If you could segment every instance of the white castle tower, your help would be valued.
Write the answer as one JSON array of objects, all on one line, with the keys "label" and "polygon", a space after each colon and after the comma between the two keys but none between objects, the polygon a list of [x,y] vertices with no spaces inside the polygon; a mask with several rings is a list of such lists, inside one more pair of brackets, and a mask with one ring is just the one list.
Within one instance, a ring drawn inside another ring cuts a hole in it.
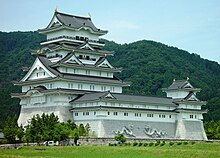
[{"label": "white castle tower", "polygon": [[36,52],[36,60],[30,68],[24,78],[14,84],[22,86],[22,92],[11,96],[20,98],[21,112],[17,123],[26,126],[33,115],[45,113],[54,113],[58,116],[60,121],[74,120],[77,124],[84,123],[89,123],[93,132],[99,137],[113,137],[118,133],[124,133],[127,137],[142,138],[169,138],[194,139],[203,140],[207,139],[203,129],[202,114],[201,106],[205,104],[196,98],[196,93],[200,90],[195,88],[187,81],[176,81],[168,88],[163,90],[167,93],[167,97],[152,97],[122,94],[122,88],[131,84],[122,81],[113,75],[116,72],[120,72],[122,68],[114,68],[108,61],[106,57],[114,55],[114,52],[103,50],[104,43],[99,40],[100,36],[104,35],[108,32],[100,29],[93,24],[90,17],[83,17],[65,14],[55,11],[54,15],[48,26],[44,29],[38,31],[47,36],[47,40],[41,43],[42,49]]}]

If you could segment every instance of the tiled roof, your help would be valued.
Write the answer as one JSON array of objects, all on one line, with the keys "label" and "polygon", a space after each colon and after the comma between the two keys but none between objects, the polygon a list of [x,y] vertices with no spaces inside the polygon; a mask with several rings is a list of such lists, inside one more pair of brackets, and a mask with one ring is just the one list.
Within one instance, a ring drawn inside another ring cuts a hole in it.
[{"label": "tiled roof", "polygon": [[[173,99],[172,98],[154,97],[147,96],[133,95],[122,94],[116,93],[105,92],[101,92],[99,93],[92,93],[86,94],[79,98],[75,100],[71,101],[72,102],[81,102],[99,100],[104,100],[108,99],[112,101],[129,102],[139,103],[154,104],[161,105],[159,104],[164,104],[168,105],[177,106],[173,103]],[[106,97],[109,93],[114,97],[113,99]]]},{"label": "tiled roof", "polygon": [[[72,15],[67,14],[55,11],[54,15],[62,24],[63,25],[67,27],[73,28],[75,29],[79,29],[85,27],[89,28],[93,31],[95,32],[103,35],[107,33],[109,31],[99,29],[97,28],[96,27],[93,23],[90,17],[84,17]],[[54,27],[55,28],[59,27],[61,26],[56,24],[54,25],[50,28],[49,29],[49,25],[46,29],[41,29],[43,30],[50,29]]]},{"label": "tiled roof", "polygon": [[180,89],[184,88],[185,85],[189,84],[189,81],[187,80],[176,80],[178,81],[174,81],[168,88],[169,89]]},{"label": "tiled roof", "polygon": [[39,87],[34,87],[36,88],[31,89],[26,92],[18,93],[12,93],[11,96],[14,97],[25,96],[28,92],[32,90],[36,90],[41,93],[47,93],[56,92],[60,92],[69,93],[77,95],[82,95],[86,93],[90,93],[93,92],[94,94],[94,91],[92,91],[79,90],[71,89],[60,88],[50,89],[39,89]]},{"label": "tiled roof", "polygon": [[71,44],[70,46],[70,44],[62,43],[52,43],[54,44],[49,44],[47,47],[42,49],[41,51],[42,53],[40,54],[42,54],[48,50],[48,49],[50,50],[65,49],[72,51],[73,49],[75,52],[79,51],[77,52],[82,52],[90,54],[99,54],[103,56],[108,55],[112,55],[116,52],[112,51],[110,51],[94,48],[94,50],[84,49],[79,48],[83,45],[83,44],[79,46]]},{"label": "tiled roof", "polygon": [[162,112],[169,112],[169,113],[171,112],[176,113],[176,111],[174,110],[168,110],[158,109],[154,109],[138,108],[122,107],[105,106],[91,106],[89,107],[75,107],[71,109],[70,110],[70,111],[77,110],[82,110],[87,109],[85,110],[92,109],[101,109],[99,108],[104,109],[115,109],[119,110],[117,109],[124,110],[130,110],[134,111],[132,110],[139,111],[146,111],[153,112],[151,111]]},{"label": "tiled roof", "polygon": [[46,56],[40,55],[37,56],[37,57],[48,70],[52,73],[58,77],[52,78],[46,78],[42,79],[30,80],[23,82],[15,82],[15,84],[20,85],[23,83],[32,83],[38,81],[36,82],[47,80],[55,79],[60,78],[58,79],[74,80],[82,82],[82,81],[89,82],[97,82],[113,84],[128,85],[130,85],[130,83],[123,82],[119,79],[117,77],[113,76],[113,78],[103,77],[94,76],[90,76],[74,74],[63,73],[59,72],[56,68],[50,67],[54,64],[51,61],[46,58]]}]

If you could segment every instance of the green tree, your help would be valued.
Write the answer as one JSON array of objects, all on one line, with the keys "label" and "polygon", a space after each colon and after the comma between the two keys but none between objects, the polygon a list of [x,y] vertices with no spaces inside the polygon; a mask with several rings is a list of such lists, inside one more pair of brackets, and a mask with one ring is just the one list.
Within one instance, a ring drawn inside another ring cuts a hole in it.
[{"label": "green tree", "polygon": [[122,134],[120,133],[118,134],[113,138],[120,143],[122,143],[122,144],[126,142],[126,137]]},{"label": "green tree", "polygon": [[13,117],[8,117],[5,123],[4,130],[3,128],[3,133],[5,137],[8,141],[8,142],[13,143],[16,141],[16,138],[19,138],[20,142],[22,138],[23,138],[24,134],[22,126],[19,127],[17,123],[17,117],[15,116]]},{"label": "green tree", "polygon": [[75,129],[71,131],[70,136],[70,137],[74,139],[74,144],[77,145],[77,142],[80,136],[79,133],[79,128],[75,128]]},{"label": "green tree", "polygon": [[86,132],[85,128],[83,124],[80,124],[78,128],[79,134],[79,136],[86,136]]}]

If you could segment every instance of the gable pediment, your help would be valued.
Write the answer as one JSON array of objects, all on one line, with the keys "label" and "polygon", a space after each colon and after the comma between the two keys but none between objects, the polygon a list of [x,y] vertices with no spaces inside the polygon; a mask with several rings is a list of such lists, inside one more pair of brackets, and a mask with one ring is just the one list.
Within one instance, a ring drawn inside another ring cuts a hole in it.
[{"label": "gable pediment", "polygon": [[37,58],[32,66],[28,72],[25,76],[21,81],[31,80],[43,78],[53,77],[57,77],[47,69],[41,62],[38,58]]},{"label": "gable pediment", "polygon": [[192,93],[188,93],[190,94],[185,98],[185,100],[190,101],[199,101],[199,100],[194,93],[190,92]]},{"label": "gable pediment", "polygon": [[62,24],[56,16],[54,15],[52,19],[47,28],[56,27],[57,26],[61,26]]},{"label": "gable pediment", "polygon": [[79,48],[81,49],[85,49],[93,51],[95,50],[87,43],[85,44],[84,45]]},{"label": "gable pediment", "polygon": [[96,66],[100,67],[109,68],[113,68],[113,66],[109,63],[107,59],[105,59],[105,60]]},{"label": "gable pediment", "polygon": [[108,99],[117,99],[109,92],[104,96],[103,97],[103,98]]},{"label": "gable pediment", "polygon": [[184,88],[193,88],[193,86],[189,83],[187,83],[187,84],[182,87]]},{"label": "gable pediment", "polygon": [[193,95],[186,100],[190,101],[200,101],[195,97],[197,96]]},{"label": "gable pediment", "polygon": [[79,59],[73,54],[70,58],[65,61],[64,62],[64,63],[75,64],[82,65],[82,63],[83,62],[79,61]]}]

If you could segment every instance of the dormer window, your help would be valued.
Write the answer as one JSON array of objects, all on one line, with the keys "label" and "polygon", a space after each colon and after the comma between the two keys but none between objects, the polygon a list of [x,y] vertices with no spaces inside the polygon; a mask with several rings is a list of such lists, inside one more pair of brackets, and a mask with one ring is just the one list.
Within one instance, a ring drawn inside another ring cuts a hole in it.
[{"label": "dormer window", "polygon": [[90,57],[88,56],[86,56],[86,60],[90,60]]},{"label": "dormer window", "polygon": [[83,55],[79,55],[79,59],[83,59]]}]

